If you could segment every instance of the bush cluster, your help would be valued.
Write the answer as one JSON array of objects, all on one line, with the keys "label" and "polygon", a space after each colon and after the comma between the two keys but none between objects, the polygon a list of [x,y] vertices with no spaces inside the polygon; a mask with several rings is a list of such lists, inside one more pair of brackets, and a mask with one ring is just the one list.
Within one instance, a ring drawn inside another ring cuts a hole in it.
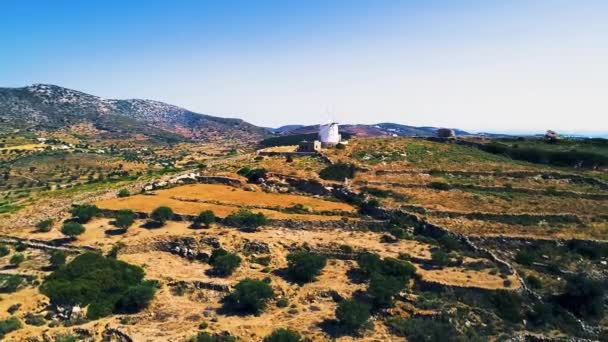
[{"label": "bush cluster", "polygon": [[225,222],[226,224],[238,227],[247,227],[256,228],[265,224],[266,224],[267,220],[266,216],[262,213],[254,213],[247,209],[241,209],[232,213],[225,218]]},{"label": "bush cluster", "polygon": [[415,268],[410,262],[393,258],[389,258],[381,259],[378,255],[372,254],[363,254],[358,261],[359,269],[363,275],[369,279],[369,283],[367,292],[374,309],[386,308],[393,306],[393,297],[401,291],[407,284],[410,278],[415,275]]},{"label": "bush cluster", "polygon": [[115,213],[114,218],[114,219],[111,223],[118,228],[124,231],[128,230],[129,227],[134,223],[136,216],[136,215],[132,210],[128,209],[124,209]]},{"label": "bush cluster", "polygon": [[78,256],[66,265],[56,270],[48,276],[40,287],[41,292],[51,299],[51,303],[62,306],[69,305],[89,306],[87,314],[90,319],[95,319],[115,313],[129,313],[136,312],[144,308],[153,297],[156,287],[154,282],[144,281],[144,271],[139,267],[94,253],[89,252]]}]

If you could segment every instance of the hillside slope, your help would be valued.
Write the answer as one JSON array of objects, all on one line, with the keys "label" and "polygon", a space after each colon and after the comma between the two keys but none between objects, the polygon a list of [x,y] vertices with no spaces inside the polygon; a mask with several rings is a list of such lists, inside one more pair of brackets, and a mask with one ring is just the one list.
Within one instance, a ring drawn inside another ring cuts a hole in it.
[{"label": "hillside slope", "polygon": [[93,95],[53,85],[36,84],[21,88],[0,88],[0,123],[7,128],[26,128],[36,130],[53,130],[83,123],[92,123],[96,128],[114,133],[133,134],[141,134],[152,137],[170,140],[185,138],[207,141],[220,138],[246,140],[258,140],[266,134],[264,129],[253,125],[239,119],[229,119],[195,113],[186,109],[156,101],[135,99],[121,100],[104,99]]}]

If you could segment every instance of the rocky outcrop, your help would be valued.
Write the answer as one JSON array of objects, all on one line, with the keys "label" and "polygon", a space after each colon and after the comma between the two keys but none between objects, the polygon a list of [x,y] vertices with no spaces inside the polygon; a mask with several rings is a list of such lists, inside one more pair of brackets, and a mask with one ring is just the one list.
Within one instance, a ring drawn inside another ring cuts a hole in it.
[{"label": "rocky outcrop", "polygon": [[269,254],[270,250],[268,244],[263,242],[253,241],[246,241],[243,247],[243,251],[250,254]]},{"label": "rocky outcrop", "polygon": [[121,330],[117,328],[112,328],[108,326],[106,326],[102,334],[102,341],[105,342],[133,342],[134,340],[127,334]]},{"label": "rocky outcrop", "polygon": [[202,281],[175,281],[167,284],[172,287],[176,287],[190,289],[202,289],[228,293],[231,289],[229,285]]}]

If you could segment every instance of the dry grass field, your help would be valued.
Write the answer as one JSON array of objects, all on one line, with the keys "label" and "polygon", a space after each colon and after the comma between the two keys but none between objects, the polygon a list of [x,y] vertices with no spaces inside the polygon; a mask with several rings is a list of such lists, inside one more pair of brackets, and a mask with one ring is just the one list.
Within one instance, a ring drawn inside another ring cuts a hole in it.
[{"label": "dry grass field", "polygon": [[[194,185],[186,185],[164,190],[157,191],[153,194],[137,195],[124,198],[118,198],[101,201],[96,204],[103,209],[130,209],[140,212],[150,212],[160,206],[170,206],[177,214],[196,215],[204,210],[212,210],[218,217],[225,217],[240,208],[249,207],[254,211],[263,213],[272,219],[323,220],[338,220],[343,217],[336,215],[294,214],[277,211],[300,204],[314,211],[330,211],[353,212],[354,208],[348,204],[323,200],[305,196],[296,195],[267,193],[259,191],[252,192],[229,186],[209,184],[196,184]],[[277,210],[257,208],[264,207],[276,208]]]}]

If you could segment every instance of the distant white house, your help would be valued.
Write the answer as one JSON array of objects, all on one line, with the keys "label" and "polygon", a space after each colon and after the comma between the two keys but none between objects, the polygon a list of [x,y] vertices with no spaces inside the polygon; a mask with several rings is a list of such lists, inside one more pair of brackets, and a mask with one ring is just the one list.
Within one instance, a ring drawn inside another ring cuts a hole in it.
[{"label": "distant white house", "polygon": [[323,147],[334,146],[341,142],[341,135],[339,134],[338,123],[334,122],[327,124],[319,126],[319,139]]}]

